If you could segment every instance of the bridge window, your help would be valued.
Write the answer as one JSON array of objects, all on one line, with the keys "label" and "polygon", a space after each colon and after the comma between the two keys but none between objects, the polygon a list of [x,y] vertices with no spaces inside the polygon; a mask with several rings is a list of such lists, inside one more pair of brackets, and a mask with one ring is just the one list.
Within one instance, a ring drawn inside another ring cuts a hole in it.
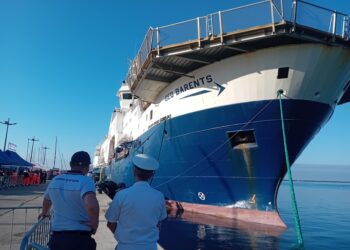
[{"label": "bridge window", "polygon": [[128,100],[132,99],[132,94],[130,93],[124,93],[123,92],[122,97],[124,100]]}]

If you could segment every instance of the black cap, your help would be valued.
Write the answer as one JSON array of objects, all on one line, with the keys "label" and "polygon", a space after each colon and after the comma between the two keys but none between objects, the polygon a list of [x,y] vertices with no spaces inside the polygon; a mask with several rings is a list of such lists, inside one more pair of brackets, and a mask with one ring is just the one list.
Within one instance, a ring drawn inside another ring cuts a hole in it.
[{"label": "black cap", "polygon": [[71,159],[71,160],[70,164],[74,166],[89,166],[91,164],[91,160],[89,154],[87,152],[83,151],[79,151],[79,152],[74,153]]}]

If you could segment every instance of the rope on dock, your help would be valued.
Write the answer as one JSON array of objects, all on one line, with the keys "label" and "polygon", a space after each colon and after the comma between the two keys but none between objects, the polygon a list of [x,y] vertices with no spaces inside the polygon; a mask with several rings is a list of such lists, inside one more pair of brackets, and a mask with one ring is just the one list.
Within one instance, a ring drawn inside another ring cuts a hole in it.
[{"label": "rope on dock", "polygon": [[297,203],[295,196],[293,181],[290,166],[289,156],[286,137],[285,130],[284,118],[283,113],[282,96],[284,91],[279,89],[277,93],[279,98],[281,122],[282,131],[284,147],[285,156],[287,169],[287,172],[290,185],[290,194],[291,198],[295,224],[298,241],[298,248],[304,249],[304,244],[301,227]]}]

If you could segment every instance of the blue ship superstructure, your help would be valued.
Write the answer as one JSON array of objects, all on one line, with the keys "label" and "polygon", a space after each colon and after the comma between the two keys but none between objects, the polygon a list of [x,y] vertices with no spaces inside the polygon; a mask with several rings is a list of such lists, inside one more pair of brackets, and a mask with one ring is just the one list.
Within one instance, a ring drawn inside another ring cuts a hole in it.
[{"label": "blue ship superstructure", "polygon": [[[104,142],[98,149],[95,165],[109,165],[111,169],[111,179],[118,185],[127,187],[134,183],[131,159],[137,153],[148,153],[160,161],[160,167],[151,182],[152,186],[160,190],[175,208],[272,225],[285,226],[279,217],[276,200],[279,186],[286,173],[286,161],[284,153],[280,111],[283,109],[289,157],[292,164],[316,134],[331,117],[336,106],[349,101],[350,55],[348,36],[348,16],[338,12],[328,11],[334,16],[332,20],[334,29],[325,31],[317,27],[309,27],[296,19],[297,15],[288,20],[282,15],[276,17],[283,12],[275,6],[271,6],[272,21],[266,24],[237,31],[224,31],[224,13],[235,12],[238,8],[218,13],[219,32],[206,32],[207,36],[179,43],[162,45],[159,38],[166,27],[149,30],[138,54],[130,67],[127,78],[118,94],[122,107],[113,113],[109,134]],[[319,7],[299,1],[292,9],[303,21],[301,3],[315,9]],[[337,30],[337,20],[343,22],[343,29]],[[283,93],[282,108],[279,103],[278,93]],[[194,19],[200,31],[201,19]],[[260,5],[275,3],[267,1],[256,3]],[[207,21],[216,16],[212,13]]]}]

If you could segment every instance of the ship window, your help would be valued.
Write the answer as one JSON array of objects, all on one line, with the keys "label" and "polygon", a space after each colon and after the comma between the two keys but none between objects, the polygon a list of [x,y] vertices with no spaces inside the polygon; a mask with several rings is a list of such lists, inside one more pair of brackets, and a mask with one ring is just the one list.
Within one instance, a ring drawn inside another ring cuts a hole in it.
[{"label": "ship window", "polygon": [[245,131],[239,131],[227,132],[232,148],[235,148],[239,146],[240,145],[246,144],[250,146],[256,146],[256,142],[255,135],[253,130],[247,130]]},{"label": "ship window", "polygon": [[132,94],[130,93],[123,93],[122,95],[124,100],[128,100],[132,99]]},{"label": "ship window", "polygon": [[151,110],[150,113],[150,120],[152,120],[153,116],[153,110]]},{"label": "ship window", "polygon": [[277,79],[278,79],[288,78],[289,71],[289,67],[281,67],[283,68],[279,68],[278,71]]}]

